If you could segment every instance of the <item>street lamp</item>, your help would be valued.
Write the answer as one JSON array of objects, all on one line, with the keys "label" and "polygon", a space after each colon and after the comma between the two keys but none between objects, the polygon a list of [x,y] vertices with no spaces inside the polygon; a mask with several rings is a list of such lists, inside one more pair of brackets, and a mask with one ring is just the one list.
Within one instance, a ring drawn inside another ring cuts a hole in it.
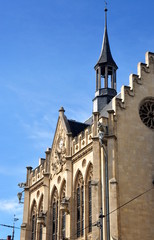
[{"label": "street lamp", "polygon": [[15,228],[15,222],[19,220],[19,219],[15,217],[15,213],[14,215],[13,222],[13,227],[12,236],[12,240],[14,240]]},{"label": "street lamp", "polygon": [[[22,192],[18,192],[17,195],[19,202],[19,204],[23,204],[25,202],[22,202],[22,193],[25,191],[23,190]],[[22,182],[17,185],[21,188],[25,188],[26,187],[26,183],[24,182]]]},{"label": "street lamp", "polygon": [[22,182],[17,184],[19,185],[18,186],[21,188],[22,188],[26,187],[26,183]]},{"label": "street lamp", "polygon": [[19,202],[19,204],[23,204],[25,202],[22,202],[22,193],[25,191],[23,190],[22,192],[18,192],[17,195]]}]

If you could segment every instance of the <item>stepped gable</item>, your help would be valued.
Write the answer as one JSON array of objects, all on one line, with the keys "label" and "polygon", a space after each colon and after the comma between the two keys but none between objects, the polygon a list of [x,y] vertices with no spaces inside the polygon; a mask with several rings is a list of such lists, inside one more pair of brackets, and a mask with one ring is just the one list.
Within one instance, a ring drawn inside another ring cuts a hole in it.
[{"label": "stepped gable", "polygon": [[[137,70],[138,74],[131,74],[129,78],[129,86],[124,86],[124,84],[121,88],[121,92],[116,95],[100,112],[99,118],[100,117],[104,117],[108,118],[108,110],[114,110],[116,114],[117,109],[121,109],[121,110],[125,109],[125,106],[126,96],[134,97],[135,95],[135,89],[137,85],[142,85],[146,80],[144,76],[142,75],[152,73],[154,73],[154,53],[150,52],[147,52],[145,55],[145,62],[147,63],[139,63],[138,66]],[[92,116],[87,120],[84,122],[87,124],[93,124],[93,116]]]},{"label": "stepped gable", "polygon": [[146,52],[145,57],[145,63],[143,63],[139,62],[138,64],[137,73],[139,74],[131,74],[129,78],[129,86],[124,86],[124,84],[121,88],[120,98],[119,99],[116,95],[112,100],[112,109],[116,112],[118,107],[121,110],[126,108],[125,105],[127,96],[134,97],[135,95],[135,91],[136,87],[144,84],[145,81],[146,83],[146,74],[154,74],[154,53],[150,52]]}]

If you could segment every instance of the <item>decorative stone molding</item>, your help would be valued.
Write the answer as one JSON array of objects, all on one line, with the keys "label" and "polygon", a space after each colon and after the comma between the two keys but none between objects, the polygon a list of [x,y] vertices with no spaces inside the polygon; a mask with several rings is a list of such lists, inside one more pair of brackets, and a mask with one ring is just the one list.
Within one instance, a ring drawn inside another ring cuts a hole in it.
[{"label": "decorative stone molding", "polygon": [[83,152],[79,152],[76,154],[75,155],[72,159],[74,161],[78,160],[78,159],[83,157],[87,154],[92,151],[93,147],[94,146],[91,146],[83,150],[81,151]]},{"label": "decorative stone molding", "polygon": [[149,62],[150,64],[154,64],[154,57],[152,56],[149,57]]},{"label": "decorative stone molding", "polygon": [[134,97],[134,93],[132,89],[131,91],[131,88],[129,86],[125,86],[125,94],[129,94],[127,95]]},{"label": "decorative stone molding", "polygon": [[111,178],[113,179],[110,179],[109,183],[112,184],[118,184],[117,180],[115,178]]},{"label": "decorative stone molding", "polygon": [[68,214],[70,213],[70,199],[66,197],[65,197],[63,198],[62,199],[60,205],[60,210],[63,211]]},{"label": "decorative stone molding", "polygon": [[82,167],[85,167],[86,165],[86,161],[85,157],[82,161]]},{"label": "decorative stone molding", "polygon": [[141,70],[146,73],[150,73],[150,69],[149,68],[147,65],[142,63],[141,66]]},{"label": "decorative stone molding", "polygon": [[54,147],[55,147],[54,154],[52,159],[51,168],[54,173],[54,174],[58,174],[61,170],[62,171],[63,166],[66,161],[66,152],[65,143],[65,139],[66,138],[62,137],[62,132],[60,135],[59,133],[59,137],[58,135],[57,141]]},{"label": "decorative stone molding", "polygon": [[116,98],[116,103],[117,107],[120,107],[120,109],[125,109],[125,105],[123,101],[122,103],[122,99]]}]

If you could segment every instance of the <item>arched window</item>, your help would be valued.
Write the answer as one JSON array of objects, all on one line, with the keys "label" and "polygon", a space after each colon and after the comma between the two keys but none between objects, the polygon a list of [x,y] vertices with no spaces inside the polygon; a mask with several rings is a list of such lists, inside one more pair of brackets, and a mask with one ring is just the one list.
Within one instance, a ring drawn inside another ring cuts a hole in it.
[{"label": "arched window", "polygon": [[[43,232],[43,225],[41,224],[39,224],[38,235],[39,233],[39,240],[42,240]],[[43,197],[42,195],[41,201],[39,207],[39,214],[38,214],[40,217],[43,212]]]},{"label": "arched window", "polygon": [[83,177],[81,173],[82,172],[79,172],[77,177],[76,186],[75,193],[76,191],[76,225],[77,233],[77,237],[83,236],[84,234],[84,184]]},{"label": "arched window", "polygon": [[87,175],[87,179],[86,183],[87,189],[87,199],[88,197],[87,201],[88,205],[87,207],[88,211],[88,231],[91,232],[92,230],[92,187],[91,182],[93,174],[93,168],[92,164],[90,164]]},{"label": "arched window", "polygon": [[55,188],[52,199],[52,240],[57,240],[58,228],[58,192],[56,188]]},{"label": "arched window", "polygon": [[36,229],[37,215],[37,208],[36,201],[34,201],[31,214],[31,230],[32,228],[31,236],[31,240],[35,240],[36,238]]},{"label": "arched window", "polygon": [[[60,229],[61,227],[61,235],[62,239],[66,239],[65,238],[66,233],[65,235],[66,231],[66,212],[63,210],[62,209],[61,216],[61,222],[60,227],[61,225]],[[62,187],[61,192],[60,200],[61,202],[64,201],[65,197],[66,187],[66,182],[64,182]]]}]

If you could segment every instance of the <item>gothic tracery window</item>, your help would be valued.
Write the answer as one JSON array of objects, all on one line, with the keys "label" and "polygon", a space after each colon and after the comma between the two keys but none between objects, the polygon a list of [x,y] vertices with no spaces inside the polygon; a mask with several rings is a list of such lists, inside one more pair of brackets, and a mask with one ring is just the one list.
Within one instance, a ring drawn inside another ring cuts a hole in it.
[{"label": "gothic tracery window", "polygon": [[31,235],[31,240],[35,240],[36,238],[36,229],[37,215],[37,209],[36,202],[34,201],[31,214],[31,230],[32,228]]},{"label": "gothic tracery window", "polygon": [[141,119],[144,124],[151,129],[154,130],[154,98],[148,98],[144,100],[140,106],[139,113]]},{"label": "gothic tracery window", "polygon": [[52,240],[57,240],[58,228],[58,192],[56,188],[53,194],[52,201]]},{"label": "gothic tracery window", "polygon": [[84,234],[84,186],[83,177],[80,171],[77,178],[76,187],[76,225],[77,233],[77,237],[83,236]]}]

